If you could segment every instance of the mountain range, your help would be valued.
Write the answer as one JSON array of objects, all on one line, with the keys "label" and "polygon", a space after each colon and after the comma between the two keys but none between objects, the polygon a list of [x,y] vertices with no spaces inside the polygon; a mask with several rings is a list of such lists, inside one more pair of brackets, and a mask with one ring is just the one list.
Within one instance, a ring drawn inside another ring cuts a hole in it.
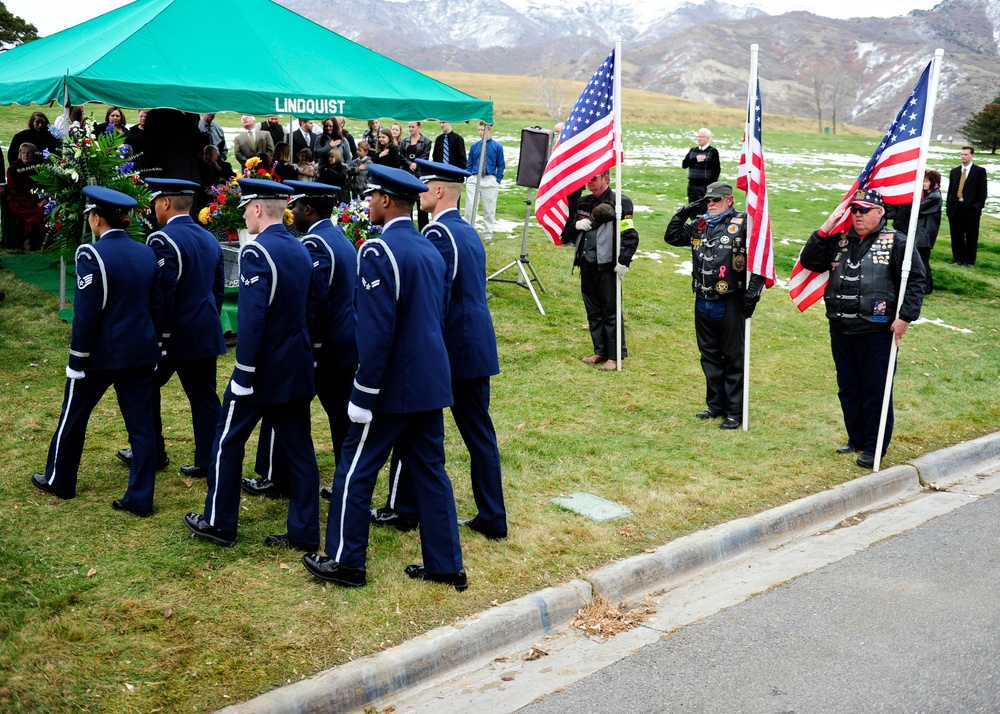
[{"label": "mountain range", "polygon": [[493,73],[587,80],[613,46],[615,36],[622,36],[622,85],[735,108],[745,105],[750,44],[758,43],[761,91],[765,112],[817,119],[817,127],[845,122],[881,131],[886,129],[937,47],[944,50],[933,133],[945,140],[963,141],[958,129],[1000,93],[1000,3],[993,0],[945,0],[930,10],[916,10],[897,18],[832,19],[801,11],[772,16],[757,8],[710,0],[700,4],[663,0],[614,0],[609,3],[560,4],[545,0],[421,0],[351,0],[333,5],[326,0],[280,0],[281,4],[361,44],[419,70]]}]

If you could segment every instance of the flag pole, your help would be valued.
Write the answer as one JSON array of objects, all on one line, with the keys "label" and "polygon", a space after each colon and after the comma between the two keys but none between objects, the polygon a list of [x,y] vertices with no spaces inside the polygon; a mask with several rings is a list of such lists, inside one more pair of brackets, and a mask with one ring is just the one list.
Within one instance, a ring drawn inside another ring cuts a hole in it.
[{"label": "flag pole", "polygon": [[[754,109],[757,99],[756,94],[757,86],[758,56],[759,44],[752,44],[750,48],[750,66],[747,109],[747,118],[745,126],[745,141],[753,134],[754,128],[753,123]],[[746,317],[745,322],[743,374],[744,379],[743,390],[743,402],[742,425],[743,431],[747,431],[749,426],[749,401],[750,367],[751,319]],[[752,235],[753,227],[753,218],[747,211],[746,236]],[[749,288],[750,270],[747,265],[746,276]],[[747,157],[748,161],[752,162],[752,158]],[[750,178],[748,175],[748,192]]]},{"label": "flag pole", "polygon": [[[935,49],[928,85],[927,107],[925,112],[921,138],[921,146],[914,183],[909,225],[901,272],[901,280],[897,298],[897,306],[894,318],[898,319],[906,292],[914,247],[914,237],[919,214],[919,207],[922,196],[924,174],[926,167],[926,159],[930,141],[930,132],[932,125],[943,49]],[[892,388],[898,349],[897,341],[894,336],[891,343],[889,359],[873,467],[874,473],[879,471]]]},{"label": "flag pole", "polygon": [[[614,265],[618,264],[621,246],[622,198],[621,165],[623,146],[621,116],[621,48],[622,38],[619,34],[615,39],[615,58],[613,74],[613,96],[615,175],[616,196],[615,211],[615,242]],[[616,273],[616,363],[618,372],[622,370],[622,341],[623,329],[622,290],[622,276]]]}]

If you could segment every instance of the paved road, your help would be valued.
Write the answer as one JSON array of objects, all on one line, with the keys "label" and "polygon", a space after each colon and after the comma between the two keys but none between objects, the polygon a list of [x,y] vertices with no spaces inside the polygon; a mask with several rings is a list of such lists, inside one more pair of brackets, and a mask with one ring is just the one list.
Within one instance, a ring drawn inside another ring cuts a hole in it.
[{"label": "paved road", "polygon": [[747,713],[900,712],[1000,712],[1000,494],[987,496],[918,527],[679,630],[639,649],[636,653],[517,711],[529,714],[676,712]]}]

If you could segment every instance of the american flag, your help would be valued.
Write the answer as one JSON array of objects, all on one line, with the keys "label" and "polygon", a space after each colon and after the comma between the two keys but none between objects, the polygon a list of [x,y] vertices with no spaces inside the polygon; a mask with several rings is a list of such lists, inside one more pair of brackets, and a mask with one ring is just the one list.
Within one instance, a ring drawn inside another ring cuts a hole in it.
[{"label": "american flag", "polygon": [[[858,189],[874,189],[880,192],[886,204],[900,205],[912,203],[921,149],[931,66],[929,62],[916,86],[865,167],[840,204],[845,207]],[[797,259],[791,274],[790,283],[790,295],[797,308],[803,312],[822,297],[828,280],[828,272],[817,273],[804,269]],[[847,230],[850,222],[850,212],[845,212],[843,218],[831,233],[839,233]]]},{"label": "american flag", "polygon": [[765,286],[769,288],[775,283],[775,277],[771,229],[762,146],[762,115],[759,77],[756,81],[756,100],[754,106],[748,106],[747,119],[737,178],[737,187],[746,192],[746,208],[751,220],[751,232],[748,245],[748,272],[765,277]]},{"label": "american flag", "polygon": [[535,215],[538,222],[556,245],[561,245],[560,234],[569,217],[567,196],[584,185],[589,178],[615,166],[614,137],[614,72],[615,54],[613,50],[593,76],[571,111],[543,173],[538,190]]}]

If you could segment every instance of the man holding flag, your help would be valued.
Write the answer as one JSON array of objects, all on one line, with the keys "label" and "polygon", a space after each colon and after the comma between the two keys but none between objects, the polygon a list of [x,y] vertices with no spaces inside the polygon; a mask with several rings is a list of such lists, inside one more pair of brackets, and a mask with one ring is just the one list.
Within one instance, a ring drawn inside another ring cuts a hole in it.
[{"label": "man holding flag", "polygon": [[[861,452],[855,463],[865,468],[873,467],[878,437],[883,393],[893,339],[898,343],[912,321],[919,317],[925,285],[924,267],[918,255],[913,256],[905,292],[897,319],[906,236],[886,226],[883,196],[873,189],[857,189],[847,206],[839,206],[805,244],[799,258],[803,268],[815,271],[831,271],[824,295],[830,327],[831,343],[848,443],[837,449],[838,453]],[[882,455],[888,447],[893,428],[893,412],[890,398]],[[852,228],[841,232],[836,231],[849,207]]]}]

